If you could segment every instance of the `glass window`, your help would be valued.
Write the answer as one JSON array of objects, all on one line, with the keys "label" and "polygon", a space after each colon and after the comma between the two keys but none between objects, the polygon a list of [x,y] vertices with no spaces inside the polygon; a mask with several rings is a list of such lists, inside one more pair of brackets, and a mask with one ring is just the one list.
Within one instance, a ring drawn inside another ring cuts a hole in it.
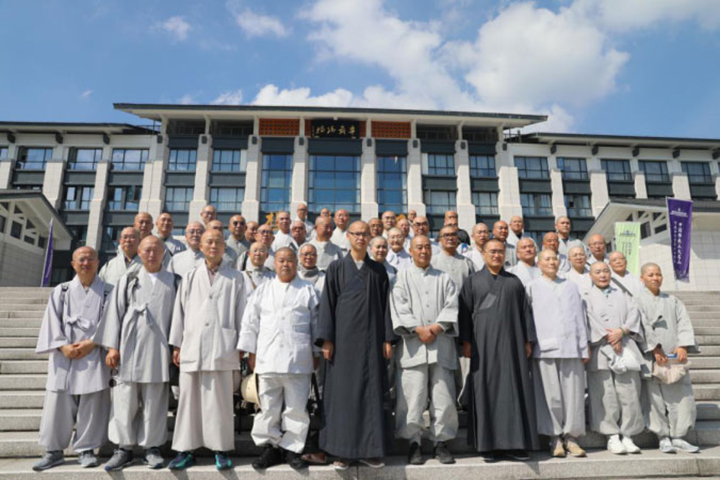
[{"label": "glass window", "polygon": [[77,245],[84,245],[87,243],[87,239],[88,227],[85,225],[81,225],[79,226],[68,226],[68,230],[75,236],[75,240]]},{"label": "glass window", "polygon": [[228,187],[229,188],[210,188],[210,203],[215,206],[219,212],[239,213],[242,209],[242,203],[244,199],[244,189]]},{"label": "glass window", "polygon": [[143,170],[149,154],[149,150],[145,149],[113,149],[112,164],[112,170],[128,170],[132,171]]},{"label": "glass window", "polygon": [[440,191],[426,190],[424,193],[424,202],[426,206],[426,212],[429,214],[444,214],[447,210],[456,210],[456,197],[457,195],[455,191]]},{"label": "glass window", "polygon": [[242,160],[241,150],[237,149],[233,150],[214,150],[213,153],[212,172],[240,172],[244,173],[246,170],[246,165]]},{"label": "glass window", "polygon": [[667,168],[667,163],[663,161],[640,161],[639,164],[640,169],[645,175],[646,182],[655,183],[669,183],[670,181]]},{"label": "glass window", "polygon": [[609,181],[632,181],[632,177],[630,168],[630,164],[628,160],[610,160],[604,159],[601,160],[602,168],[606,173],[607,179]]},{"label": "glass window", "polygon": [[196,163],[197,149],[171,149],[169,154],[168,171],[190,172],[194,172],[196,168]]},{"label": "glass window", "polygon": [[115,252],[119,245],[119,239],[121,231],[126,227],[123,226],[107,226],[103,228],[102,236],[101,249],[104,252]]},{"label": "glass window", "polygon": [[72,148],[68,164],[68,170],[81,170],[92,171],[96,170],[98,164],[102,156],[103,149],[99,148],[97,149],[73,149]]},{"label": "glass window", "polygon": [[5,230],[5,224],[6,226],[7,218],[4,216],[0,215],[0,234],[3,234]]},{"label": "glass window", "polygon": [[43,148],[21,147],[16,168],[22,170],[44,170],[46,166],[47,161],[52,158],[52,148]]},{"label": "glass window", "polygon": [[260,209],[264,212],[275,212],[285,210],[290,211],[290,197],[292,178],[292,155],[286,154],[263,154],[262,173],[261,202]]},{"label": "glass window", "polygon": [[3,146],[0,146],[0,160],[4,160],[7,159],[8,153],[8,148]]},{"label": "glass window", "polygon": [[351,156],[312,155],[310,159],[309,180],[309,208],[311,212],[319,213],[322,208],[327,208],[333,211],[344,209],[351,213],[360,213],[360,157]]},{"label": "glass window", "polygon": [[472,192],[472,200],[475,207],[476,215],[498,215],[497,193],[491,192]]},{"label": "glass window", "polygon": [[548,179],[549,175],[547,161],[546,157],[515,157],[515,165],[518,170],[519,179]]},{"label": "glass window", "polygon": [[681,162],[682,171],[687,174],[688,178],[690,184],[708,184],[713,182],[710,170],[710,164],[703,162]]},{"label": "glass window", "polygon": [[94,193],[94,187],[84,186],[67,186],[65,191],[64,208],[66,210],[89,210]]},{"label": "glass window", "polygon": [[107,208],[110,210],[138,210],[142,187],[140,186],[113,186],[108,188],[108,199]]},{"label": "glass window", "polygon": [[193,199],[194,189],[193,187],[167,187],[165,195],[165,210],[169,212],[188,212],[190,203]]},{"label": "glass window", "polygon": [[493,178],[497,177],[495,162],[495,156],[479,155],[472,155],[470,158],[470,173],[472,178]]},{"label": "glass window", "polygon": [[521,193],[521,204],[523,211],[523,215],[532,216],[552,216],[553,212],[551,198],[551,194],[537,193]]},{"label": "glass window", "polygon": [[572,180],[587,180],[588,176],[587,167],[585,158],[578,158],[558,157],[557,160],[558,169],[562,172],[562,178]]},{"label": "glass window", "polygon": [[432,176],[455,176],[455,171],[454,156],[449,154],[427,154],[427,170],[426,174]]},{"label": "glass window", "polygon": [[378,198],[378,206],[380,212],[391,210],[398,213],[406,210],[407,200],[407,189],[406,182],[407,176],[406,161],[406,157],[402,156],[377,156]]},{"label": "glass window", "polygon": [[22,224],[13,221],[11,225],[11,230],[10,232],[11,236],[17,239],[20,239],[22,235]]},{"label": "glass window", "polygon": [[579,195],[565,195],[565,203],[567,210],[568,217],[592,217],[592,213],[589,195]]}]

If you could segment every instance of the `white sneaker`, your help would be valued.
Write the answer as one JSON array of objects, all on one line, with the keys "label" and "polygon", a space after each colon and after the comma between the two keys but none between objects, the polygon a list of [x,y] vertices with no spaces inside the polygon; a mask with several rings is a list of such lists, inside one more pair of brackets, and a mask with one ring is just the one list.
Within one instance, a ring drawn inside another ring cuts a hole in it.
[{"label": "white sneaker", "polygon": [[632,441],[631,437],[627,436],[623,436],[622,441],[622,443],[628,453],[633,454],[637,454],[641,453],[641,449]]},{"label": "white sneaker", "polygon": [[681,438],[672,438],[672,445],[677,449],[687,453],[695,453],[699,452],[699,447],[691,444]]},{"label": "white sneaker", "polygon": [[607,450],[612,453],[618,455],[623,455],[627,453],[626,448],[620,438],[620,435],[611,435],[608,440],[607,446]]},{"label": "white sneaker", "polygon": [[664,437],[660,439],[659,444],[659,450],[663,453],[676,453],[678,449],[673,445],[673,443],[669,437]]}]

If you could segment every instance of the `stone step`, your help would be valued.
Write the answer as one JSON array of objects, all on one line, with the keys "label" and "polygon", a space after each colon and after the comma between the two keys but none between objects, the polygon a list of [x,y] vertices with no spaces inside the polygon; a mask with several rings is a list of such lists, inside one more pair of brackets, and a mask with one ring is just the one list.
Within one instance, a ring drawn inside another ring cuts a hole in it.
[{"label": "stone step", "polygon": [[45,393],[44,389],[42,390],[14,390],[0,391],[0,409],[42,409],[44,403]]},{"label": "stone step", "polygon": [[715,336],[720,335],[720,326],[715,326],[711,327],[694,327],[694,333],[697,335],[713,335]]},{"label": "stone step", "polygon": [[32,348],[0,348],[0,361],[9,360],[38,360],[43,359],[47,360],[48,354],[35,354],[35,347]]},{"label": "stone step", "polygon": [[34,318],[14,318],[0,317],[0,328],[16,328],[20,327],[27,328],[40,328],[42,324],[42,317]]},{"label": "stone step", "polygon": [[32,348],[34,349],[37,343],[37,337],[28,336],[30,337],[0,337],[0,348],[5,349],[28,348]]},{"label": "stone step", "polygon": [[707,369],[716,369],[720,368],[720,357],[708,356],[698,356],[690,359],[691,364],[690,369],[693,371]]},{"label": "stone step", "polygon": [[16,327],[14,328],[0,328],[0,337],[33,337],[37,338],[40,328],[24,327]]},{"label": "stone step", "polygon": [[22,375],[0,375],[0,390],[6,391],[27,390],[31,391],[36,390],[44,391],[47,378],[47,374],[26,374]]},{"label": "stone step", "polygon": [[26,302],[19,303],[4,302],[0,304],[0,312],[15,311],[38,311],[43,312],[46,308],[47,300],[41,303],[40,301]]},{"label": "stone step", "polygon": [[[720,369],[703,369],[699,370],[694,370],[691,372],[691,376],[693,384],[716,384],[720,385]],[[0,363],[0,370],[2,367],[2,363]]]},{"label": "stone step", "polygon": [[39,360],[6,360],[0,361],[0,375],[36,374],[47,374],[48,368],[48,360]]},{"label": "stone step", "polygon": [[694,327],[696,321],[701,320],[717,320],[720,316],[720,312],[713,312],[703,311],[701,312],[691,312],[689,313],[691,321]]},{"label": "stone step", "polygon": [[720,385],[708,384],[705,385],[701,384],[693,384],[693,390],[694,394],[697,401],[720,401]]},{"label": "stone step", "polygon": [[715,356],[720,356],[720,345],[700,345],[700,354],[688,354],[692,358],[698,357]]},{"label": "stone step", "polygon": [[699,318],[701,319],[693,318],[692,321],[692,325],[694,328],[701,327],[705,327],[720,326],[720,314],[710,318]]},{"label": "stone step", "polygon": [[0,312],[0,318],[13,319],[42,319],[44,314],[44,310],[32,311],[34,310],[18,310],[14,311],[8,311]]},{"label": "stone step", "polygon": [[50,290],[46,293],[24,292],[0,292],[0,302],[7,302],[22,303],[26,301],[38,301],[42,300],[47,302],[50,296]]},{"label": "stone step", "polygon": [[720,335],[714,335],[710,334],[704,335],[699,335],[695,331],[695,337],[698,344],[702,346],[713,345],[720,345]]}]

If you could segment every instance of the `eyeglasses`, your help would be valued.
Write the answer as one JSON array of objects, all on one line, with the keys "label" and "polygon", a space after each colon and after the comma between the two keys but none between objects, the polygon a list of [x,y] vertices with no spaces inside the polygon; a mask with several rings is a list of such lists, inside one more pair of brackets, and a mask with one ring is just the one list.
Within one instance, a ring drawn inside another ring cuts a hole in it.
[{"label": "eyeglasses", "polygon": [[505,256],[505,251],[503,250],[489,250],[484,253],[486,253],[490,256]]},{"label": "eyeglasses", "polygon": [[429,223],[427,222],[416,222],[412,224],[415,226],[429,226]]},{"label": "eyeglasses", "polygon": [[238,225],[242,226],[246,225],[246,222],[239,221],[235,221],[231,223],[234,225]]},{"label": "eyeglasses", "polygon": [[317,253],[309,252],[305,253],[298,254],[300,255],[298,256],[305,257],[317,257]]},{"label": "eyeglasses", "polygon": [[204,230],[200,229],[190,229],[192,230],[188,230],[187,233],[192,235],[196,234],[200,234],[204,233]]},{"label": "eyeglasses", "polygon": [[458,236],[458,234],[456,233],[447,233],[449,234],[444,234],[440,237],[443,238],[448,239],[457,238]]},{"label": "eyeglasses", "polygon": [[262,231],[258,230],[257,233],[261,235],[269,235],[273,234],[273,232],[269,230],[266,230]]},{"label": "eyeglasses", "polygon": [[370,236],[371,235],[367,232],[346,232],[350,235],[357,239],[362,238],[366,238]]}]

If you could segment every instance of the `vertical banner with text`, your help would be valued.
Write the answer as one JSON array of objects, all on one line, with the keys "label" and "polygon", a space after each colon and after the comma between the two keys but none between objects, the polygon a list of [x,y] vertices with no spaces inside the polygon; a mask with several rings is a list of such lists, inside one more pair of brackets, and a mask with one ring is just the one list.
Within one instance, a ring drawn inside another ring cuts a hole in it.
[{"label": "vertical banner with text", "polygon": [[640,247],[640,223],[634,222],[616,222],[614,226],[615,234],[615,249],[621,252],[625,255],[627,262],[627,271],[635,275],[639,275],[640,261],[639,255]]},{"label": "vertical banner with text", "polygon": [[690,258],[691,246],[692,201],[682,200],[667,198],[668,218],[669,228],[671,240],[671,251],[674,270],[676,280],[685,281],[689,281]]}]

